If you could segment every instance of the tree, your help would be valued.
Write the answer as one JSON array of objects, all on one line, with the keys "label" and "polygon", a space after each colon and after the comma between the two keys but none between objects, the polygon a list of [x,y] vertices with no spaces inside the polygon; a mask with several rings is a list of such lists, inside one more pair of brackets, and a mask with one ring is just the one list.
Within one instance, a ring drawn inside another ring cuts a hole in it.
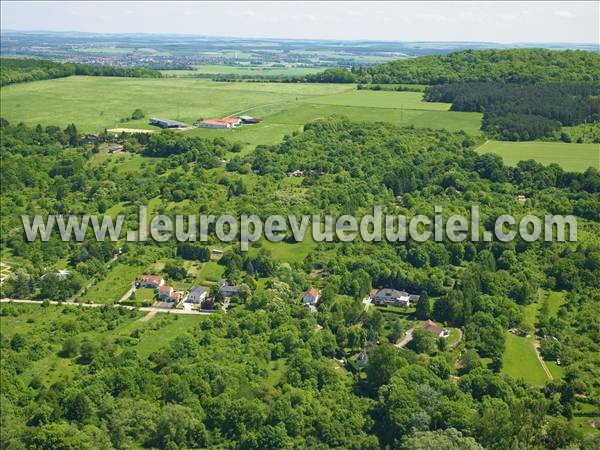
[{"label": "tree", "polygon": [[17,352],[19,352],[26,347],[26,340],[24,336],[18,333],[15,333],[11,339],[10,341],[10,345],[11,349]]},{"label": "tree", "polygon": [[192,412],[188,407],[176,404],[169,404],[163,407],[157,420],[154,441],[159,448],[164,448],[175,443],[178,447],[189,448],[204,447],[206,444],[207,432],[203,423],[197,419],[197,415]]},{"label": "tree", "polygon": [[75,337],[69,337],[65,339],[60,355],[64,357],[69,358],[76,356],[79,352],[80,347],[79,342]]},{"label": "tree", "polygon": [[138,120],[144,118],[145,116],[144,112],[139,108],[136,108],[133,112],[131,116],[131,119],[134,120]]},{"label": "tree", "polygon": [[186,269],[182,266],[174,263],[169,262],[164,266],[164,271],[171,279],[176,280],[180,280],[186,277],[187,273]]},{"label": "tree", "polygon": [[472,320],[465,326],[465,337],[468,347],[476,348],[481,356],[498,357],[502,357],[505,345],[505,333],[502,326],[491,314],[480,311],[473,315]]},{"label": "tree", "polygon": [[429,297],[425,291],[420,296],[416,306],[416,315],[417,319],[422,320],[426,320],[431,318],[432,310],[431,299],[430,301]]},{"label": "tree", "polygon": [[210,287],[210,296],[213,300],[213,302],[218,303],[223,302],[224,298],[221,288],[218,284],[216,284]]},{"label": "tree", "polygon": [[371,350],[367,364],[365,368],[365,372],[367,376],[367,380],[374,389],[387,383],[391,378],[394,372],[405,365],[404,359],[399,356],[398,351],[394,346],[387,344],[383,344],[376,347]]},{"label": "tree", "polygon": [[80,355],[79,362],[84,364],[88,364],[92,362],[94,358],[97,354],[99,350],[98,346],[94,343],[86,339],[81,343],[80,350]]},{"label": "tree", "polygon": [[413,331],[412,335],[412,339],[409,344],[410,348],[419,353],[434,354],[437,348],[437,341],[435,335],[431,331],[420,328],[418,328]]},{"label": "tree", "polygon": [[463,436],[461,432],[453,428],[449,428],[444,430],[427,431],[423,432],[417,432],[407,437],[402,441],[401,450],[428,450],[432,449],[443,450],[484,450],[484,448],[471,437]]},{"label": "tree", "polygon": [[78,133],[76,126],[72,123],[68,125],[64,131],[66,136],[68,140],[68,144],[72,147],[74,147],[78,146],[79,142],[79,138]]}]

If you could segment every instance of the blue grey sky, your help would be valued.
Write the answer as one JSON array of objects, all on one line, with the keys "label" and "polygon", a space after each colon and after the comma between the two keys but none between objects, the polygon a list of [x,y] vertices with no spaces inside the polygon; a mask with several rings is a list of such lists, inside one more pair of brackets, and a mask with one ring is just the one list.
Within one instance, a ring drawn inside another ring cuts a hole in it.
[{"label": "blue grey sky", "polygon": [[22,2],[2,0],[1,5],[1,29],[102,32],[107,33],[152,33],[191,34],[211,36],[347,39],[414,41],[424,40],[433,41],[543,42],[600,43],[600,1],[580,2],[567,1],[559,2],[342,2],[182,2],[168,1],[100,2],[84,1],[50,2]]}]

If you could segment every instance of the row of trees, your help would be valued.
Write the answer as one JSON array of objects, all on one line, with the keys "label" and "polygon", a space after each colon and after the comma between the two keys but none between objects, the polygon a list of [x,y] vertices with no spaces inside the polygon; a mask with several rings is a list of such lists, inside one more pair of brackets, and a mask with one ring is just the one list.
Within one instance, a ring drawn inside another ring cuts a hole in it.
[{"label": "row of trees", "polygon": [[161,77],[161,73],[157,71],[143,68],[133,68],[83,64],[79,63],[62,63],[45,60],[12,58],[1,58],[0,86],[16,83],[66,77],[74,75],[99,76],[134,77],[153,78],[157,78]]}]

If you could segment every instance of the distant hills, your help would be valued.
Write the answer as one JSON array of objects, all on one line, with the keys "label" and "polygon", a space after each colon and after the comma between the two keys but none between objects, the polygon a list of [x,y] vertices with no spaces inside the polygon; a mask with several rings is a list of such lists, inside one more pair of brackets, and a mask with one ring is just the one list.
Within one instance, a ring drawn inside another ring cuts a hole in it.
[{"label": "distant hills", "polygon": [[485,81],[519,83],[578,82],[600,81],[600,54],[579,50],[566,50],[560,51],[536,48],[533,49],[481,50],[465,50],[442,55],[433,55],[394,61],[370,67],[356,69],[350,72],[343,69],[330,69],[321,73],[307,76],[307,81],[326,82],[349,82],[389,84],[393,83],[424,84],[432,85],[459,82],[480,82]]}]

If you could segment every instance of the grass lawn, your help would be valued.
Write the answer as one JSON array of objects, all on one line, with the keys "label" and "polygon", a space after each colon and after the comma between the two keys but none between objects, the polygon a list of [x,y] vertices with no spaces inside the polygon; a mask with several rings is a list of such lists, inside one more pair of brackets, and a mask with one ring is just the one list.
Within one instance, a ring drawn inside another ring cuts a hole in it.
[{"label": "grass lawn", "polygon": [[565,370],[563,366],[561,366],[557,365],[555,361],[546,361],[546,365],[548,368],[550,372],[555,379],[559,379],[563,377],[565,372]]},{"label": "grass lawn", "polygon": [[222,279],[225,268],[224,266],[220,265],[215,261],[207,261],[203,266],[199,273],[198,280],[199,282],[204,283],[206,282],[215,283]]},{"label": "grass lawn", "polygon": [[197,326],[203,318],[203,316],[165,314],[159,313],[147,322],[136,322],[136,328],[145,329],[141,335],[138,344],[132,347],[140,356],[146,357],[153,352],[167,345],[173,339],[177,336],[184,334]]},{"label": "grass lawn", "polygon": [[413,109],[416,110],[427,110],[448,111],[451,105],[450,103],[427,102],[423,101],[423,92],[417,92],[374,91],[367,90],[353,90],[340,93],[333,93],[330,95],[323,95],[315,98],[303,99],[300,101],[316,104],[320,104],[344,106],[354,106],[364,108]]},{"label": "grass lawn", "polygon": [[[268,119],[283,124],[295,124],[299,126],[316,119],[323,118],[333,115],[343,116],[353,121],[386,122],[407,126],[411,125],[421,128],[447,129],[451,131],[464,130],[472,134],[479,134],[482,114],[476,113],[454,112],[430,109],[404,109],[384,107],[368,107],[311,103],[305,103],[300,106],[276,113]],[[392,93],[395,95],[407,93]],[[356,94],[363,92],[359,90]]]},{"label": "grass lawn", "polygon": [[547,299],[549,315],[555,318],[561,305],[566,301],[564,292],[548,291],[542,291],[545,299]]},{"label": "grass lawn", "polygon": [[560,165],[564,170],[583,172],[589,167],[600,169],[600,144],[585,144],[554,142],[540,142],[536,141],[528,142],[519,142],[497,141],[490,140],[485,143],[476,150],[480,153],[496,153],[503,157],[505,164],[514,165],[519,161],[533,159],[543,164],[547,165],[553,163]]},{"label": "grass lawn", "polygon": [[306,235],[304,241],[292,243],[282,242],[271,242],[265,239],[261,240],[262,246],[258,248],[250,246],[249,249],[249,255],[255,255],[262,247],[270,251],[273,260],[286,263],[303,263],[306,257],[318,244],[308,237]]},{"label": "grass lawn", "polygon": [[151,301],[154,299],[156,291],[154,289],[148,288],[138,288],[140,289],[136,289],[135,295],[135,299],[141,301]]},{"label": "grass lawn", "polygon": [[506,334],[506,348],[503,357],[503,371],[511,376],[515,378],[520,378],[531,384],[540,386],[545,384],[548,379],[536,355],[532,338],[520,337],[508,332]]},{"label": "grass lawn", "polygon": [[101,303],[112,304],[120,300],[130,287],[132,282],[139,277],[142,271],[142,267],[125,265],[126,264],[116,264],[113,268],[106,276],[105,278],[94,285],[80,298],[83,301],[90,301],[96,303]]}]

